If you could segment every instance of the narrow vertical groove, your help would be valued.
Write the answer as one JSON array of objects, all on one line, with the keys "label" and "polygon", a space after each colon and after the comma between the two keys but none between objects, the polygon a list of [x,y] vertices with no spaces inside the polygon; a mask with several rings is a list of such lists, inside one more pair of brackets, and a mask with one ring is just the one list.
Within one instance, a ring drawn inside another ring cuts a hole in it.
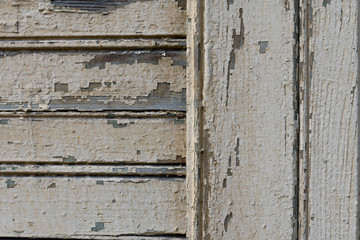
[{"label": "narrow vertical groove", "polygon": [[357,181],[357,204],[356,221],[357,219],[356,226],[356,239],[360,239],[360,176],[359,178],[360,170],[360,117],[360,96],[359,92],[360,88],[360,4],[358,0],[357,3],[357,55],[357,62],[358,60],[357,67],[356,85],[357,99],[357,175],[356,173]]},{"label": "narrow vertical groove", "polygon": [[299,195],[299,173],[300,167],[299,163],[300,159],[299,153],[300,145],[300,125],[299,121],[300,107],[300,92],[299,94],[300,84],[299,74],[300,68],[300,6],[300,0],[294,0],[294,44],[293,51],[294,61],[293,65],[294,69],[293,82],[294,90],[294,116],[295,130],[294,150],[293,154],[294,162],[294,188],[293,211],[293,233],[292,240],[299,240],[299,210],[300,212],[299,203],[300,200]]},{"label": "narrow vertical groove", "polygon": [[299,96],[300,94],[299,103],[299,124],[300,128],[299,139],[299,196],[299,211],[298,219],[299,225],[298,236],[299,240],[308,240],[309,236],[309,196],[310,162],[310,95],[311,67],[310,44],[311,28],[310,30],[311,18],[311,0],[301,0],[299,6],[300,10],[299,15],[300,32],[299,37],[299,52],[300,56],[299,61]]},{"label": "narrow vertical groove", "polygon": [[200,224],[198,234],[198,239],[204,239],[204,234],[206,237],[206,232],[205,215],[207,206],[206,195],[207,195],[206,186],[204,185],[206,176],[205,175],[205,168],[206,162],[204,151],[205,151],[204,147],[204,106],[203,97],[204,81],[205,61],[204,54],[205,56],[204,43],[204,10],[205,12],[204,0],[198,0],[198,6],[197,11],[199,26],[198,30],[199,38],[198,53],[199,71],[199,75],[198,102],[200,107],[199,112],[199,143],[200,147],[199,158],[200,182],[200,194],[199,199],[200,211],[199,216],[200,220]]},{"label": "narrow vertical groove", "polygon": [[310,128],[309,124],[310,118],[310,52],[309,48],[310,36],[310,28],[309,24],[310,20],[310,10],[311,0],[307,0],[306,5],[306,15],[305,19],[306,23],[306,27],[305,58],[306,76],[305,83],[305,119],[304,117],[305,123],[304,122],[305,130],[305,135],[306,133],[305,140],[305,177],[306,185],[305,183],[306,191],[306,201],[305,209],[306,213],[305,234],[305,240],[307,240],[309,236],[309,186],[309,181],[311,168],[310,163],[311,165],[310,152]]},{"label": "narrow vertical groove", "polygon": [[188,0],[188,12],[189,20],[187,36],[188,56],[187,85],[188,93],[187,104],[188,108],[187,115],[187,129],[188,133],[187,140],[187,154],[188,158],[187,173],[188,211],[187,236],[189,240],[200,240],[204,239],[204,232],[206,228],[204,217],[204,206],[205,202],[204,197],[205,192],[204,185],[205,178],[204,163],[205,159],[204,152],[204,114],[203,97],[204,75],[204,70],[205,66],[204,59],[204,0]]},{"label": "narrow vertical groove", "polygon": [[302,154],[300,150],[299,163],[299,174],[301,183],[299,186],[299,203],[299,222],[300,226],[299,235],[299,239],[304,240],[308,240],[309,234],[309,189],[310,167],[311,162],[310,157],[310,124],[310,82],[311,74],[310,69],[311,65],[310,52],[310,29],[311,7],[311,0],[302,0],[302,11],[303,15],[300,19],[300,23],[302,27],[301,32],[301,38],[303,42],[300,46],[303,45],[303,49],[300,49],[303,59],[301,70],[302,70],[300,81],[300,86],[302,86],[302,95],[300,99],[300,109],[302,110],[300,120],[302,138],[300,135],[300,149],[302,149]]}]

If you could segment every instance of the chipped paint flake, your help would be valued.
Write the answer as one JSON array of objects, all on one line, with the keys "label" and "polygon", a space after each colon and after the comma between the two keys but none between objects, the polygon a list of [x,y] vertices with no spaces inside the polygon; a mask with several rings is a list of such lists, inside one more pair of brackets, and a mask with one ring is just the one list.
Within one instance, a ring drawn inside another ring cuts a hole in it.
[{"label": "chipped paint flake", "polygon": [[74,163],[78,160],[73,156],[66,156],[64,157],[63,158],[63,162],[66,163]]},{"label": "chipped paint flake", "polygon": [[57,8],[64,10],[80,10],[90,12],[103,12],[114,11],[118,8],[123,8],[127,5],[138,2],[153,1],[151,0],[98,0],[84,1],[72,0],[51,0],[50,2]]},{"label": "chipped paint flake", "polygon": [[187,2],[187,0],[174,0],[178,3],[178,7],[182,10],[186,10]]},{"label": "chipped paint flake", "polygon": [[95,225],[95,227],[93,227],[92,226],[91,231],[93,231],[97,232],[105,229],[105,225],[104,222],[96,222]]},{"label": "chipped paint flake", "polygon": [[16,185],[15,181],[10,180],[12,179],[7,179],[6,184],[7,184],[7,188],[14,188]]},{"label": "chipped paint flake", "polygon": [[260,47],[260,54],[262,54],[266,53],[266,52],[268,45],[268,41],[259,41],[258,44]]},{"label": "chipped paint flake", "polygon": [[233,217],[233,213],[231,211],[230,213],[226,215],[226,217],[224,221],[224,229],[226,233],[228,231],[228,227]]},{"label": "chipped paint flake", "polygon": [[54,88],[55,92],[68,92],[68,84],[66,83],[58,83],[60,82],[56,83],[55,84]]},{"label": "chipped paint flake", "polygon": [[8,119],[0,119],[0,124],[8,124],[10,120]]},{"label": "chipped paint flake", "polygon": [[331,0],[323,0],[322,5],[322,6],[326,7],[328,7],[326,6],[331,4]]},{"label": "chipped paint flake", "polygon": [[128,124],[126,123],[118,123],[118,121],[116,120],[108,120],[108,124],[110,124],[115,128],[122,128],[127,127]]}]

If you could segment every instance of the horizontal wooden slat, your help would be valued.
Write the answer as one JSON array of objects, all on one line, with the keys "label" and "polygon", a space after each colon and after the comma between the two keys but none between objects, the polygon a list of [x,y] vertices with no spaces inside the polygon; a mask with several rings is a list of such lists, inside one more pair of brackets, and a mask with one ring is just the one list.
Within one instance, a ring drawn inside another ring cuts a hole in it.
[{"label": "horizontal wooden slat", "polygon": [[59,50],[63,51],[65,49],[71,50],[104,49],[110,49],[114,50],[125,49],[186,49],[186,43],[185,39],[179,38],[174,39],[164,38],[142,39],[138,38],[132,39],[121,38],[111,39],[88,39],[84,38],[76,39],[29,39],[3,39],[2,41],[0,36],[0,50],[4,51],[9,50]]},{"label": "horizontal wooden slat", "polygon": [[45,118],[37,117],[35,118],[0,118],[0,162],[5,163],[25,162],[40,163],[151,163],[185,163],[185,120],[176,118],[160,119],[151,119],[83,118]]},{"label": "horizontal wooden slat", "polygon": [[0,118],[62,118],[119,118],[123,119],[140,118],[174,118],[179,120],[178,122],[186,117],[186,113],[179,111],[118,111],[120,112],[112,111],[67,111],[63,112],[53,111],[32,110],[30,111],[0,111]]},{"label": "horizontal wooden slat", "polygon": [[184,166],[163,166],[139,165],[135,166],[131,165],[85,165],[53,165],[49,164],[43,165],[28,165],[0,164],[0,175],[59,175],[82,176],[102,175],[109,176],[177,176],[185,176],[185,172],[186,170]]},{"label": "horizontal wooden slat", "polygon": [[[182,240],[186,239],[186,235],[184,234],[172,234],[170,235],[163,235],[153,236],[155,235],[149,236],[140,235],[114,236],[96,236],[96,239],[93,235],[93,237],[89,236],[85,237],[81,236],[72,236],[66,239],[89,239],[110,240]],[[0,237],[0,240],[19,240],[19,238],[15,237],[3,237],[5,238]],[[49,238],[36,238],[36,240],[49,240]],[[35,240],[32,238],[21,238],[21,240]],[[61,238],[50,238],[53,240],[64,240]]]},{"label": "horizontal wooden slat", "polygon": [[185,111],[186,99],[185,93],[186,57],[185,51],[89,51],[81,52],[0,52],[0,78],[2,82],[0,86],[0,110],[32,109],[83,110],[166,110]]},{"label": "horizontal wooden slat", "polygon": [[107,1],[99,0],[84,1],[68,0],[2,0],[0,3],[0,36],[32,36],[57,35],[61,36],[76,35],[119,35],[130,34],[134,35],[139,34],[185,34],[185,0],[111,0]]},{"label": "horizontal wooden slat", "polygon": [[97,177],[92,178],[38,177],[0,177],[0,236],[33,237],[47,237],[66,238],[70,236],[75,236],[83,238],[90,238],[96,236],[114,236],[128,234],[151,235],[174,234],[185,234],[186,213],[185,182],[184,178],[101,178]]}]

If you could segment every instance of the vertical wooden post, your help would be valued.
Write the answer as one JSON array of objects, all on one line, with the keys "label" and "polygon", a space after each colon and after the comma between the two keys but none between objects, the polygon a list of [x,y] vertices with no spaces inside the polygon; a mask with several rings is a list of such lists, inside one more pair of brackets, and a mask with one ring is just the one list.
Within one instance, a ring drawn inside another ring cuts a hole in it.
[{"label": "vertical wooden post", "polygon": [[187,0],[187,14],[188,18],[187,33],[187,106],[187,160],[187,193],[187,238],[190,240],[202,239],[203,229],[203,221],[202,216],[203,206],[203,186],[204,182],[203,159],[203,108],[202,104],[203,92],[203,68],[204,64],[203,53],[203,5],[204,0]]},{"label": "vertical wooden post", "polygon": [[301,106],[300,179],[300,239],[359,239],[358,219],[359,181],[358,173],[359,169],[358,157],[359,153],[358,119],[359,115],[359,55],[358,51],[359,41],[359,1],[326,0],[322,1],[304,0],[301,3],[301,19],[302,23],[301,36],[301,95]]},{"label": "vertical wooden post", "polygon": [[295,239],[297,235],[297,179],[298,175],[297,130],[297,48],[297,1],[250,1],[188,0],[189,25],[188,30],[188,152],[187,156],[188,170],[188,239],[257,239]]}]

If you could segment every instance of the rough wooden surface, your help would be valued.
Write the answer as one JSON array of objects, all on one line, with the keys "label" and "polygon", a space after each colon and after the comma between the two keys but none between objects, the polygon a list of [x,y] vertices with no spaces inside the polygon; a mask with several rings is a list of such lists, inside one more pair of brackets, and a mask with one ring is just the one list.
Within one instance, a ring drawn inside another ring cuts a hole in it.
[{"label": "rough wooden surface", "polygon": [[[146,236],[142,235],[138,236],[133,235],[129,236],[96,236],[96,239],[105,240],[182,240],[186,239],[186,236],[183,234],[178,234],[162,235],[162,234],[157,236],[151,235],[153,236]],[[70,236],[72,237],[68,239],[95,239],[94,236],[89,236],[86,238],[82,236]],[[31,240],[31,238],[29,239],[23,239],[26,240]],[[59,240],[61,239],[57,239],[55,240]]]},{"label": "rough wooden surface", "polygon": [[0,174],[9,176],[12,175],[46,175],[77,176],[163,176],[167,177],[174,176],[185,176],[185,166],[173,166],[159,165],[155,166],[149,165],[83,165],[64,164],[62,165],[44,164],[0,164]]},{"label": "rough wooden surface", "polygon": [[3,38],[0,42],[0,51],[33,50],[73,50],[104,50],[135,49],[133,50],[144,49],[184,49],[186,46],[185,38],[118,38],[108,39],[103,37],[97,38],[81,38],[59,39],[55,37],[50,38],[29,38],[21,39]]},{"label": "rough wooden surface", "polygon": [[185,0],[116,0],[104,1],[98,0],[86,1],[64,0],[4,0],[0,2],[0,36],[57,36],[86,35],[90,36],[105,35],[185,35]]},{"label": "rough wooden surface", "polygon": [[161,50],[151,51],[125,51],[108,51],[44,52],[0,52],[0,78],[2,82],[0,86],[0,110],[34,109],[81,110],[170,110],[185,111],[185,104],[186,100],[185,91],[186,58],[184,51],[165,51]]},{"label": "rough wooden surface", "polygon": [[185,161],[185,121],[181,119],[122,119],[110,118],[106,119],[74,118],[38,118],[1,118],[0,123],[0,143],[1,162],[17,162],[52,163],[56,162],[63,163],[76,163],[80,162],[95,163],[129,163],[133,162],[140,163],[173,163]]},{"label": "rough wooden surface", "polygon": [[14,177],[0,177],[0,229],[1,235],[11,237],[48,237],[65,238],[73,236],[87,238],[99,236],[120,237],[124,235],[152,235],[185,234],[185,203],[185,180],[181,178],[113,178],[95,177],[91,178],[43,177]]},{"label": "rough wooden surface", "polygon": [[359,72],[358,33],[357,29],[359,25],[359,1],[346,1],[334,0],[332,1],[302,1],[303,16],[302,57],[301,61],[303,65],[302,74],[301,104],[303,125],[301,131],[302,138],[300,155],[302,168],[300,177],[303,184],[301,193],[300,202],[304,202],[300,209],[301,217],[300,239],[359,239],[358,211],[359,207],[359,175],[359,154],[358,150],[359,146],[358,123],[359,119],[359,93],[358,84]]},{"label": "rough wooden surface", "polygon": [[[187,234],[193,239],[291,239],[296,237],[296,211],[293,204],[297,202],[295,191],[297,154],[296,152],[295,87],[294,49],[295,45],[294,32],[294,1],[226,1],[210,0],[196,2],[201,5],[199,11],[189,17],[195,17],[191,31],[201,31],[203,23],[203,33],[198,33],[200,40],[195,37],[189,40],[194,42],[190,47],[190,57],[199,55],[198,63],[193,63],[194,71],[199,71],[198,76],[191,77],[188,81],[199,81],[202,97],[193,96],[198,102],[189,107],[189,121],[201,121],[203,116],[203,126],[194,126],[200,131],[198,151],[203,151],[203,155],[188,154],[190,162],[199,157],[199,166],[195,165],[188,174],[194,174],[193,181],[201,181],[191,185],[193,191],[202,191],[202,207],[198,213],[199,235]],[[190,201],[191,207],[196,208],[196,203]],[[202,185],[196,190],[196,184]],[[199,47],[194,47],[197,40]]]},{"label": "rough wooden surface", "polygon": [[201,115],[202,101],[202,74],[201,67],[203,60],[201,57],[202,37],[202,0],[189,0],[187,3],[187,15],[188,19],[187,32],[187,72],[186,76],[187,100],[187,119],[186,123],[187,127],[187,134],[186,155],[188,160],[186,166],[187,171],[186,178],[187,200],[187,239],[192,240],[202,239],[202,213],[201,215],[203,198],[202,189],[202,174],[201,157],[203,152],[201,148],[202,142],[202,122],[203,120]]},{"label": "rough wooden surface", "polygon": [[0,6],[0,103],[0,239],[13,237],[26,238],[147,240],[178,240],[186,238],[185,154],[186,124],[186,92],[185,88],[186,60],[185,24],[186,0],[2,0]]}]

